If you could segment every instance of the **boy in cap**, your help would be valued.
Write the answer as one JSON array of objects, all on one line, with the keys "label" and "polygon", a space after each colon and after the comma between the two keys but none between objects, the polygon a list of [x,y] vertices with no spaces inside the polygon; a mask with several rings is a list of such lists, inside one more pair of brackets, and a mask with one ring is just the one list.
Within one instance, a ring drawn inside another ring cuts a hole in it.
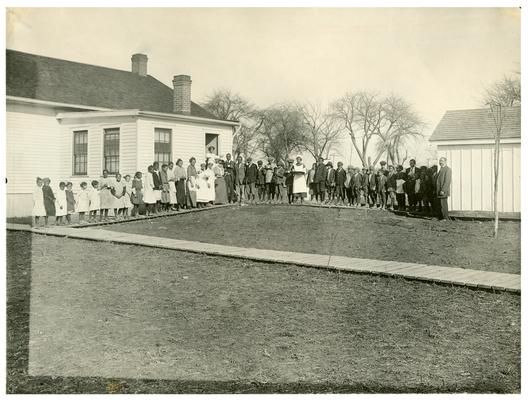
[{"label": "boy in cap", "polygon": [[329,161],[326,165],[326,182],[325,184],[327,189],[328,197],[326,203],[329,204],[334,200],[335,192],[335,188],[336,184],[335,179],[335,170],[333,166],[332,162]]}]

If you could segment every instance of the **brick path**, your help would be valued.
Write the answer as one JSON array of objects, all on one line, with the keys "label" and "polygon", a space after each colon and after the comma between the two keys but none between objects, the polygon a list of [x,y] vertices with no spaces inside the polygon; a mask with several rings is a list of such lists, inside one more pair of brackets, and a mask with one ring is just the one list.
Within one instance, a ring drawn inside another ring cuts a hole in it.
[{"label": "brick path", "polygon": [[134,234],[86,228],[82,229],[66,227],[53,227],[35,229],[27,225],[15,224],[6,224],[8,230],[26,231],[40,234],[89,240],[138,245],[230,257],[243,258],[252,260],[300,265],[304,266],[352,272],[384,275],[461,286],[516,292],[521,292],[521,275],[459,268],[392,261],[366,259],[327,255],[238,247]]}]

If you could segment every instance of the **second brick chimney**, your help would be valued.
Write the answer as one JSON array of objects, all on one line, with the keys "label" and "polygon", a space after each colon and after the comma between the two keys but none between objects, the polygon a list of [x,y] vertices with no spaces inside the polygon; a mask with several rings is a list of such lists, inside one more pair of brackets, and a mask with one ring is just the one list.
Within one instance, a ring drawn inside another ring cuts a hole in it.
[{"label": "second brick chimney", "polygon": [[137,74],[141,76],[147,76],[147,65],[148,59],[147,55],[138,53],[133,55],[132,55],[131,59],[132,63],[132,72]]},{"label": "second brick chimney", "polygon": [[190,115],[191,111],[191,77],[187,75],[178,75],[173,77],[173,112],[178,113]]}]

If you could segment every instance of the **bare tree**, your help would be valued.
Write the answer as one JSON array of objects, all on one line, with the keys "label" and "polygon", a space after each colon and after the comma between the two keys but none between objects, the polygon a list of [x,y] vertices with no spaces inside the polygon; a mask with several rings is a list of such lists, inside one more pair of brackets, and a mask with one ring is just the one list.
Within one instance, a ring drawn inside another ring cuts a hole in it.
[{"label": "bare tree", "polygon": [[378,153],[373,164],[376,164],[383,154],[387,154],[387,160],[389,160],[394,164],[403,164],[407,157],[407,150],[405,156],[402,156],[403,148],[408,145],[409,139],[413,138],[423,137],[423,130],[424,124],[420,117],[412,110],[412,106],[404,99],[397,96],[392,95],[382,100],[382,117],[381,122],[378,127],[377,135],[379,139],[377,146]]},{"label": "bare tree", "polygon": [[259,114],[262,122],[259,129],[259,143],[260,147],[265,154],[272,157],[276,160],[286,160],[292,152],[302,148],[303,138],[303,118],[297,107],[287,104],[280,104],[261,111]]},{"label": "bare tree", "polygon": [[236,93],[232,93],[229,89],[217,89],[212,94],[207,97],[203,107],[217,117],[224,120],[232,120],[239,121],[243,118],[251,117],[254,114],[255,108],[250,102],[250,101]]},{"label": "bare tree", "polygon": [[501,103],[489,103],[490,113],[493,121],[494,147],[494,218],[494,238],[498,238],[498,224],[499,220],[498,201],[498,185],[500,169],[500,145],[504,116],[504,111]]},{"label": "bare tree", "polygon": [[302,118],[304,128],[302,134],[301,147],[309,152],[316,160],[320,157],[328,158],[330,151],[340,140],[342,136],[342,130],[334,116],[327,111],[322,109],[319,105],[315,105],[311,103],[306,103],[297,106]]},{"label": "bare tree", "polygon": [[354,147],[363,165],[368,167],[368,161],[367,154],[371,141],[378,133],[379,128],[382,121],[383,112],[382,105],[379,100],[379,94],[368,92],[357,92],[355,93],[348,93],[332,104],[332,110],[336,120],[340,122],[343,129],[347,131]]},{"label": "bare tree", "polygon": [[233,136],[233,146],[232,150],[234,156],[242,155],[249,158],[256,150],[258,145],[258,133],[262,123],[259,113],[254,105],[248,100],[238,94],[234,94],[228,89],[217,89],[208,97],[202,106],[217,117],[226,120],[235,120],[240,122],[239,128],[234,129]]},{"label": "bare tree", "polygon": [[[498,183],[500,172],[500,154],[501,136],[503,127],[504,115],[504,107],[516,106],[521,104],[521,95],[520,76],[505,77],[503,79],[493,84],[485,90],[485,94],[483,98],[483,103],[489,107],[491,118],[493,122],[494,150],[494,238],[498,238],[498,225],[499,221],[498,200]],[[520,73],[515,74],[520,75]]]},{"label": "bare tree", "polygon": [[485,89],[484,99],[484,103],[488,105],[495,104],[499,104],[503,107],[509,107],[521,104],[521,87],[520,76],[504,76],[501,80],[494,83],[492,85]]}]

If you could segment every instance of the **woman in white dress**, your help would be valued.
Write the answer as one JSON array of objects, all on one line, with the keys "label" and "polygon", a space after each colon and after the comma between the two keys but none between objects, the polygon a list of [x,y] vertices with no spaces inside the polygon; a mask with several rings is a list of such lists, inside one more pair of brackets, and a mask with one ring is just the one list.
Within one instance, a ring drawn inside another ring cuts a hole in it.
[{"label": "woman in white dress", "polygon": [[207,182],[206,175],[204,175],[206,168],[206,163],[201,163],[199,172],[198,170],[195,184],[196,188],[196,195],[197,207],[202,208],[208,202],[207,195],[208,194],[207,189]]},{"label": "woman in white dress", "polygon": [[34,218],[34,226],[38,226],[40,217],[46,217],[46,212],[44,204],[44,197],[42,189],[43,181],[40,177],[36,177],[36,186],[33,193],[33,208],[32,215]]},{"label": "woman in white dress", "polygon": [[154,190],[154,182],[152,174],[153,172],[153,167],[152,165],[148,167],[148,172],[144,175],[143,186],[144,190],[143,195],[143,201],[146,206],[146,215],[149,215],[153,213],[154,206],[156,203],[156,196]]},{"label": "woman in white dress", "polygon": [[293,193],[295,201],[298,202],[299,200],[302,205],[304,197],[307,195],[306,175],[307,171],[305,166],[302,162],[302,157],[297,155],[296,162],[292,170],[294,176],[293,183]]},{"label": "woman in white dress", "polygon": [[216,196],[215,193],[215,176],[214,167],[215,163],[211,160],[209,160],[208,163],[207,168],[204,172],[205,176],[206,176],[207,186],[207,195],[208,203],[212,203],[214,204]]}]

